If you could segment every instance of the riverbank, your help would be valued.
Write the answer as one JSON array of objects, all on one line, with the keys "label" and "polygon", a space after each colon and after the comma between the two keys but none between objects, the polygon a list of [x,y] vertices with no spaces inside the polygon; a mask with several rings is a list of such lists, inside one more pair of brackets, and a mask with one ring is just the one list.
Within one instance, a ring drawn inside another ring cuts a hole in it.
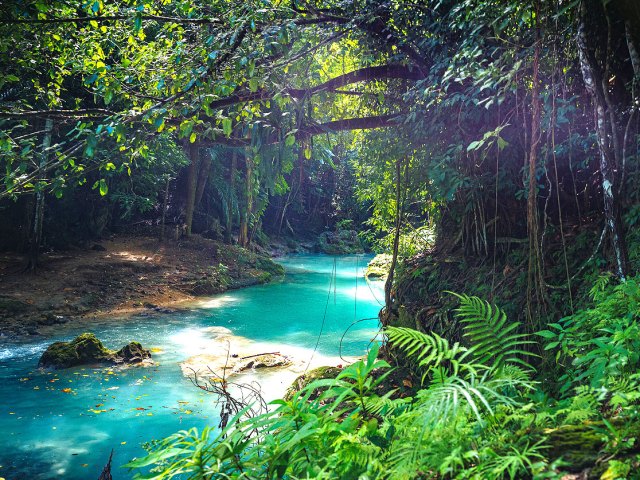
[{"label": "riverbank", "polygon": [[257,254],[237,246],[224,244],[198,236],[162,243],[153,237],[119,235],[93,244],[86,248],[75,248],[59,252],[50,252],[42,255],[40,268],[35,275],[24,271],[24,258],[14,254],[0,254],[0,337],[38,335],[41,327],[108,316],[126,316],[146,312],[168,312],[199,297],[267,282],[283,274],[283,269],[266,255]]}]

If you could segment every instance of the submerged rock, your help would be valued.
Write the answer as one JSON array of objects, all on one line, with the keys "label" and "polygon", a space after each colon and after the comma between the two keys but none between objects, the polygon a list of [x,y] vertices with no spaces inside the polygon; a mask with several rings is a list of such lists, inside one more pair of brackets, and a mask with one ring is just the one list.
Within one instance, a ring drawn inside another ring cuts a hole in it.
[{"label": "submerged rock", "polygon": [[48,347],[39,360],[38,367],[47,368],[62,369],[82,365],[102,363],[107,364],[127,364],[138,363],[151,358],[150,352],[142,348],[141,344],[137,342],[132,342],[118,351],[112,351],[103,346],[102,342],[92,333],[83,333],[70,342],[56,342]]}]

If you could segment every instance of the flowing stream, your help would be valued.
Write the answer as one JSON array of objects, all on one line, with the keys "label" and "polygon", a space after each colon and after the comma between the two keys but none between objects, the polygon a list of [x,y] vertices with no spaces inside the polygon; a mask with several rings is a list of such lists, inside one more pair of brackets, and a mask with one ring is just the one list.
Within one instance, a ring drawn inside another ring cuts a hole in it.
[{"label": "flowing stream", "polygon": [[[188,309],[168,314],[96,321],[83,325],[59,326],[47,336],[10,343],[0,340],[0,477],[9,480],[46,480],[50,479],[87,480],[97,479],[113,448],[113,479],[120,480],[132,479],[133,473],[120,467],[132,458],[144,455],[142,444],[153,439],[160,439],[178,430],[218,424],[217,413],[213,396],[196,388],[181,370],[180,363],[191,357],[211,350],[211,327],[225,327],[234,335],[255,341],[254,347],[289,354],[304,363],[313,359],[312,366],[341,363],[343,358],[362,355],[378,330],[377,314],[383,299],[382,282],[366,283],[361,273],[370,258],[366,256],[329,257],[319,255],[290,256],[280,261],[288,272],[282,281],[231,292],[201,300]],[[146,349],[151,347],[156,366],[141,368],[78,368],[59,371],[39,371],[36,367],[39,356],[51,342],[70,339],[85,331],[92,331],[109,348],[117,349],[133,340],[140,341]],[[265,398],[272,399],[282,394],[295,374],[249,372],[245,381],[259,380]],[[350,327],[354,320],[367,319]]]}]

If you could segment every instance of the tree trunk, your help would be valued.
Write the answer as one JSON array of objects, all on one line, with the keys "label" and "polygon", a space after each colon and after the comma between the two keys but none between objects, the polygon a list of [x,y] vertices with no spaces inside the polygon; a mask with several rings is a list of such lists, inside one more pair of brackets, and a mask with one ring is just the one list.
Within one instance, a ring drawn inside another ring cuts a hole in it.
[{"label": "tree trunk", "polygon": [[188,144],[186,148],[188,157],[191,162],[189,166],[187,182],[187,192],[185,216],[185,235],[190,236],[192,232],[193,214],[194,214],[199,164],[199,149],[197,145],[193,144]]},{"label": "tree trunk", "polygon": [[253,183],[252,179],[253,175],[253,162],[250,156],[250,151],[245,151],[245,175],[244,194],[245,200],[243,208],[241,209],[239,233],[238,242],[241,246],[248,247],[250,242],[249,235],[249,227],[253,206]]},{"label": "tree trunk", "polygon": [[540,129],[541,113],[541,104],[539,86],[539,71],[541,43],[539,20],[539,4],[536,2],[536,42],[533,61],[531,131],[530,148],[528,157],[529,165],[528,193],[527,202],[527,222],[529,241],[528,277],[527,286],[527,314],[529,323],[533,329],[537,328],[536,322],[539,317],[537,307],[545,305],[545,284],[543,276],[543,264],[541,251],[537,199],[537,180],[536,175],[537,167],[538,151],[541,135]]},{"label": "tree trunk", "polygon": [[206,153],[202,158],[199,163],[198,175],[196,192],[194,204],[194,212],[198,207],[202,200],[206,184],[210,174],[213,161],[210,153]]},{"label": "tree trunk", "polygon": [[392,259],[388,275],[386,280],[384,289],[385,295],[385,304],[389,310],[391,304],[391,291],[397,259],[399,246],[400,229],[401,219],[400,197],[401,185],[401,180],[400,176],[401,172],[401,161],[399,158],[396,162],[396,211],[395,228],[393,244]]},{"label": "tree trunk", "polygon": [[224,242],[227,244],[232,244],[233,212],[233,208],[232,195],[234,194],[235,180],[235,176],[237,168],[237,152],[234,150],[232,154],[232,158],[229,173],[229,185],[230,197],[227,202],[225,225],[225,235]]},{"label": "tree trunk", "polygon": [[599,159],[600,164],[601,184],[603,194],[605,219],[615,257],[615,268],[616,274],[620,280],[625,281],[627,273],[627,257],[625,243],[617,205],[616,192],[614,185],[614,153],[610,144],[612,136],[610,136],[607,127],[608,120],[606,100],[602,88],[602,81],[597,81],[599,74],[596,62],[589,48],[589,43],[586,25],[586,7],[583,1],[581,8],[577,39],[580,64],[584,83],[587,90],[593,99],[595,114],[596,132],[600,154]]},{"label": "tree trunk", "polygon": [[[38,189],[36,193],[36,197],[32,232],[29,251],[27,269],[32,272],[36,271],[38,267],[39,253],[42,237],[42,231],[44,212],[44,207],[45,193],[39,184]],[[42,150],[40,156],[39,170],[38,180],[44,180],[44,169],[47,163],[48,153],[47,151],[50,146],[53,126],[53,119],[47,118],[45,124],[45,132],[42,144]]]},{"label": "tree trunk", "polygon": [[164,193],[162,209],[161,220],[161,226],[159,238],[160,242],[163,242],[165,238],[165,233],[166,213],[168,204],[169,190],[171,178],[167,176],[165,188]]}]

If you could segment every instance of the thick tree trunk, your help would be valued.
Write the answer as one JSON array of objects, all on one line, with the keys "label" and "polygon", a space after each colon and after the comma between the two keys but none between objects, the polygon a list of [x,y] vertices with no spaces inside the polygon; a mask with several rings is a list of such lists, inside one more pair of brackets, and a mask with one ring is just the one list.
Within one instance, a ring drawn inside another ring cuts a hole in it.
[{"label": "thick tree trunk", "polygon": [[166,213],[168,204],[169,190],[171,178],[167,176],[165,187],[163,199],[161,219],[161,226],[159,238],[160,242],[163,242],[165,238],[165,233]]},{"label": "thick tree trunk", "polygon": [[[605,96],[602,90],[602,82],[598,81],[599,73],[596,62],[590,51],[586,22],[586,7],[583,2],[581,8],[577,39],[580,63],[584,83],[594,102],[596,132],[600,154],[599,158],[602,190],[603,194],[605,219],[615,258],[615,268],[616,274],[623,282],[626,278],[627,272],[627,256],[622,227],[617,206],[616,191],[614,187],[615,168],[614,163],[615,158],[611,143],[612,136],[610,136],[607,127],[608,122],[607,107]],[[614,136],[618,132],[613,132]]]},{"label": "thick tree trunk", "polygon": [[[42,237],[42,231],[44,212],[44,207],[45,193],[39,185],[36,194],[32,233],[31,235],[27,269],[32,272],[36,271],[38,267],[39,253]],[[43,139],[39,166],[40,172],[38,176],[39,180],[43,179],[44,173],[44,169],[46,165],[48,156],[47,150],[50,148],[53,125],[53,119],[47,118],[45,124],[45,131]]]},{"label": "thick tree trunk", "polygon": [[250,156],[250,152],[248,150],[245,154],[245,174],[244,195],[245,197],[244,208],[241,209],[240,222],[238,242],[241,246],[248,247],[250,242],[249,233],[249,224],[251,219],[253,207],[253,162]]},{"label": "thick tree trunk", "polygon": [[[233,212],[233,205],[232,198],[229,198],[227,202],[226,208],[225,229],[225,235],[224,240],[226,244],[232,244]],[[229,185],[230,197],[234,194],[235,181],[235,177],[237,168],[237,152],[234,150],[232,154],[232,158],[230,167],[229,172]]]},{"label": "thick tree trunk", "polygon": [[[539,317],[537,308],[545,305],[545,287],[539,227],[539,222],[537,202],[537,169],[538,151],[541,135],[540,129],[541,115],[541,105],[539,85],[539,71],[541,42],[539,25],[535,25],[537,29],[534,57],[533,61],[531,130],[530,148],[528,157],[529,169],[527,207],[527,221],[529,241],[528,277],[527,286],[527,314],[529,323],[533,329],[537,328],[536,322]],[[536,4],[536,22],[539,22],[539,6]]]},{"label": "thick tree trunk", "polygon": [[207,152],[200,161],[200,167],[199,165],[197,184],[195,199],[194,204],[194,212],[198,208],[201,202],[207,182],[210,174],[213,161],[211,155]]},{"label": "thick tree trunk", "polygon": [[190,236],[192,232],[193,214],[194,214],[199,164],[199,149],[197,145],[193,144],[188,144],[186,148],[188,157],[191,162],[189,166],[187,182],[187,193],[185,215],[185,235]]}]

